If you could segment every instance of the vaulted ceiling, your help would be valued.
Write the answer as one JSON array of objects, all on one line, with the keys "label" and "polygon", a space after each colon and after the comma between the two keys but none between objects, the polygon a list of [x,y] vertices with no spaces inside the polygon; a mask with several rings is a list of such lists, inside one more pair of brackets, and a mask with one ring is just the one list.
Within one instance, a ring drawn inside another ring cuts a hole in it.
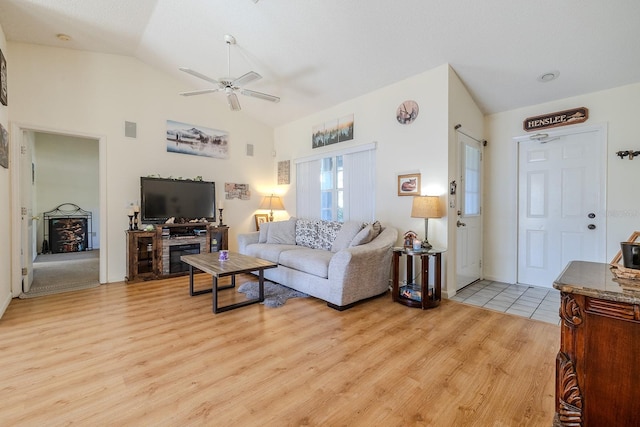
[{"label": "vaulted ceiling", "polygon": [[[619,86],[640,81],[640,2],[636,0],[483,0],[147,0],[0,0],[0,21],[8,41],[29,43],[132,56],[183,81],[185,91],[209,88],[211,84],[179,71],[178,67],[188,67],[216,79],[227,75],[227,47],[223,35],[232,34],[238,42],[231,50],[231,74],[235,78],[253,69],[264,77],[249,84],[245,88],[280,96],[282,102],[274,104],[240,95],[242,112],[274,127],[447,63],[456,71],[483,112],[488,114]],[[541,84],[537,77],[549,72],[560,73],[555,80]],[[224,94],[205,94],[212,102],[227,103]],[[56,34],[67,34],[71,40],[61,41]],[[399,100],[412,95],[399,93]]]}]

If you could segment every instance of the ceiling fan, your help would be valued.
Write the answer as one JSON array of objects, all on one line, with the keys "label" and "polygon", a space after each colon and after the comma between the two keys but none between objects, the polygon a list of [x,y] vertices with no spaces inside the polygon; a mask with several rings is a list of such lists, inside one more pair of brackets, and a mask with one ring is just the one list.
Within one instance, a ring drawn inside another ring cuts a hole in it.
[{"label": "ceiling fan", "polygon": [[184,72],[214,84],[216,88],[184,92],[179,94],[183,96],[190,96],[218,92],[225,92],[231,110],[236,111],[241,110],[240,104],[235,92],[239,90],[242,95],[249,96],[276,103],[280,101],[279,97],[263,93],[242,88],[246,84],[262,78],[257,72],[251,71],[235,79],[231,77],[230,66],[230,52],[231,46],[237,42],[232,35],[225,35],[223,40],[227,43],[228,57],[228,76],[220,78],[216,80],[198,72],[188,68],[180,67],[179,69]]}]

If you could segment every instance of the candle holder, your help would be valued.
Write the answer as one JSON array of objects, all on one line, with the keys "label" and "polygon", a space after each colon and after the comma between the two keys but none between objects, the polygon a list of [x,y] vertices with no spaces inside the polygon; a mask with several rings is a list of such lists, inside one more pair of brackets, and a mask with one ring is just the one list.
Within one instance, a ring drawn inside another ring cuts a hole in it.
[{"label": "candle holder", "polygon": [[133,228],[134,230],[138,230],[138,212],[134,212],[134,217]]},{"label": "candle holder", "polygon": [[133,215],[128,215],[129,219],[129,230],[132,231],[133,229]]},{"label": "candle holder", "polygon": [[219,226],[223,226],[223,208],[219,208],[219,222],[218,224]]}]

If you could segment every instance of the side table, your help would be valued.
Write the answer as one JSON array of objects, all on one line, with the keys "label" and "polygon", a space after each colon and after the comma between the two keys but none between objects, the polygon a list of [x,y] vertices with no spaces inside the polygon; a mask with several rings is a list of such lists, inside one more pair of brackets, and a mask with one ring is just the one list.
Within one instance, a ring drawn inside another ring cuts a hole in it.
[{"label": "side table", "polygon": [[[435,249],[423,250],[425,249],[415,251],[408,248],[393,248],[393,286],[392,295],[393,301],[403,304],[410,307],[418,307],[423,309],[434,308],[439,306],[441,299],[441,256],[444,250]],[[399,272],[400,260],[401,256],[406,256],[406,277],[405,284],[400,284]],[[413,269],[414,257],[419,258],[420,262],[420,284],[413,283]],[[430,258],[434,257],[434,284],[430,284],[429,272]]]}]

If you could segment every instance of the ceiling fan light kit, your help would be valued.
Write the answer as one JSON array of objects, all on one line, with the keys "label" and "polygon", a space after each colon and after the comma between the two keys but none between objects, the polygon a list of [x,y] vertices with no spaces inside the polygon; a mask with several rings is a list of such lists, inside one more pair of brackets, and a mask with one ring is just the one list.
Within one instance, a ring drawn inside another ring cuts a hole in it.
[{"label": "ceiling fan light kit", "polygon": [[226,95],[229,106],[232,111],[238,111],[242,109],[235,91],[239,90],[241,95],[249,96],[267,101],[276,103],[280,101],[280,98],[276,96],[242,88],[244,85],[262,78],[260,74],[254,71],[250,71],[237,78],[231,77],[230,64],[230,46],[236,44],[236,39],[231,35],[224,35],[224,40],[227,45],[228,67],[228,75],[217,80],[207,76],[189,68],[180,67],[179,70],[218,86],[215,88],[184,92],[179,94],[183,96],[192,96],[223,91]]}]

